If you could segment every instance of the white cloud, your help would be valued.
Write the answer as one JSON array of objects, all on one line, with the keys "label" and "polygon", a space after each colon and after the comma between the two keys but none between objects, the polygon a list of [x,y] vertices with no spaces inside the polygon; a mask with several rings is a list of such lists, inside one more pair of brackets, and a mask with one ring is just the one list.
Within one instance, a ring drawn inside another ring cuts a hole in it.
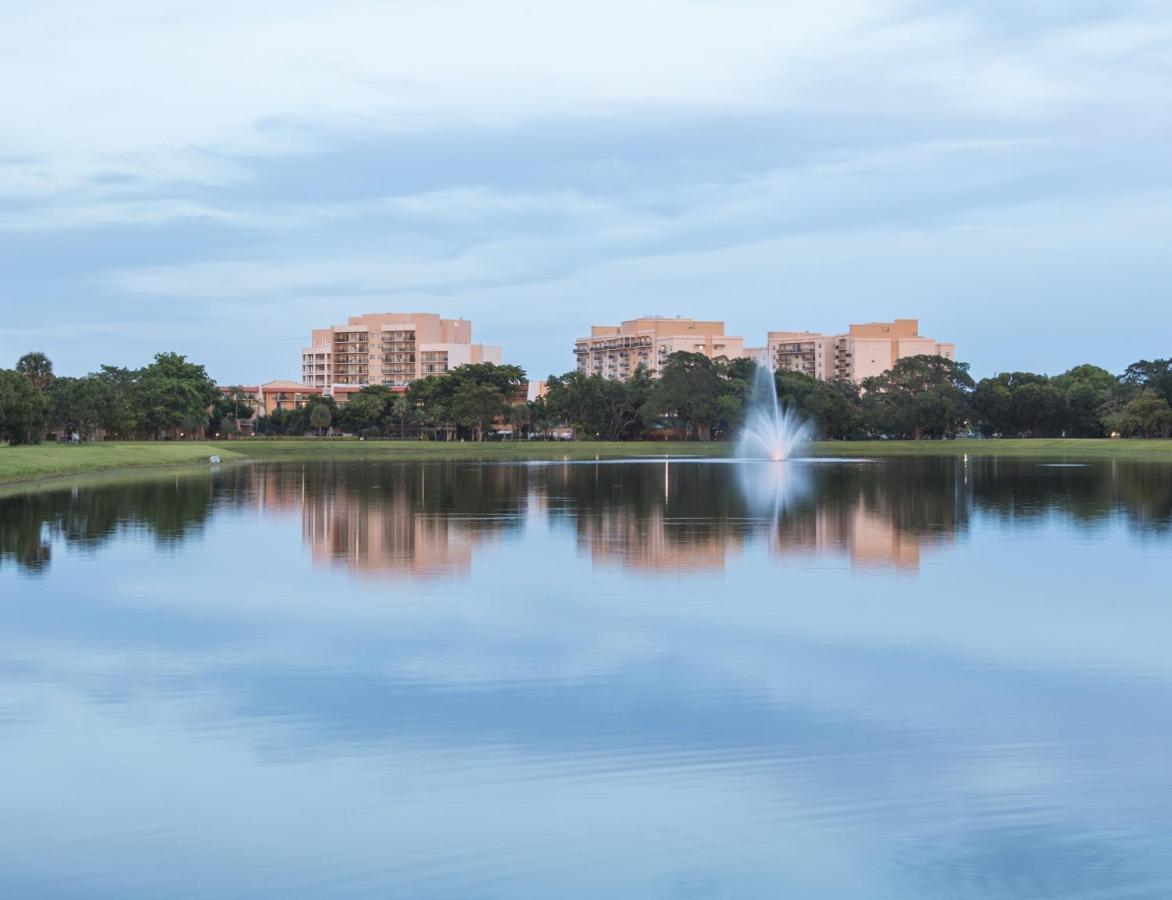
[{"label": "white cloud", "polygon": [[[28,189],[69,187],[103,171],[132,169],[138,181],[207,183],[223,180],[223,159],[320,148],[321,132],[408,133],[444,126],[493,126],[551,116],[637,115],[650,109],[772,111],[818,109],[868,113],[1053,115],[1108,95],[1125,110],[1150,103],[1134,89],[1160,90],[1170,69],[1169,44],[1151,39],[1172,24],[1170,15],[1029,32],[1012,41],[988,37],[989,24],[976,15],[904,0],[803,0],[789,3],[613,2],[534,4],[519,0],[392,3],[357,0],[333,3],[122,2],[98,4],[46,3],[10,7],[0,18],[0,83],[19,86],[0,95],[0,141],[10,155],[37,161]],[[1118,54],[1145,51],[1144,69],[1120,69]],[[1121,82],[1129,92],[1110,93]]]},{"label": "white cloud", "polygon": [[[109,305],[118,318],[151,318],[126,352],[137,356],[180,340],[232,379],[281,371],[307,328],[363,308],[406,305],[477,316],[479,335],[507,344],[538,369],[564,368],[564,343],[593,319],[650,310],[727,316],[745,331],[773,324],[800,301],[837,327],[850,316],[944,313],[980,290],[1003,292],[1025,335],[1053,320],[1055,285],[1068,284],[1060,242],[1078,248],[1082,284],[1118,280],[1117,320],[1139,320],[1169,273],[1150,261],[1150,246],[1169,235],[1162,207],[1172,186],[1166,87],[1172,72],[1172,7],[1152,1],[966,4],[956,0],[754,0],[534,3],[517,0],[262,2],[109,0],[98,5],[48,1],[0,9],[0,230],[8,247],[9,296],[39,298],[5,311],[14,330]],[[60,334],[66,369],[96,366],[94,341]],[[200,314],[237,323],[204,339],[177,324]],[[969,355],[977,364],[1005,349],[997,343]],[[1029,269],[1021,247],[1038,248]],[[246,358],[255,372],[230,371]],[[965,278],[942,271],[947,259]]]}]

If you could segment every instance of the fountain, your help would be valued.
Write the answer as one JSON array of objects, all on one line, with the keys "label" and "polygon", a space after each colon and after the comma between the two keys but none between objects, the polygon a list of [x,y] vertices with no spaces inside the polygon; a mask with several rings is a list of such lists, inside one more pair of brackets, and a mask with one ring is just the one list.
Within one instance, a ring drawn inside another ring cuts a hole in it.
[{"label": "fountain", "polygon": [[742,434],[737,446],[737,456],[741,458],[781,461],[791,458],[796,448],[810,437],[811,425],[799,417],[794,410],[784,407],[778,400],[773,373],[768,368],[758,366]]}]

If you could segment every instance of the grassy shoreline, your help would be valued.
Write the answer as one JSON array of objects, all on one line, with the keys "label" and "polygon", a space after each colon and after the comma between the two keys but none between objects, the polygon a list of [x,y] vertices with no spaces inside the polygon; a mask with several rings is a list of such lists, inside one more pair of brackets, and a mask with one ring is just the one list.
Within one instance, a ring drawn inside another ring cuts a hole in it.
[{"label": "grassy shoreline", "polygon": [[[733,445],[721,442],[578,442],[444,443],[412,441],[378,441],[289,439],[186,442],[112,442],[80,445],[0,446],[0,484],[17,485],[92,473],[205,464],[211,455],[218,455],[225,461],[397,460],[412,461],[496,461],[728,456]],[[1044,439],[1008,439],[1000,440],[815,442],[808,449],[815,456],[882,457],[959,455],[1062,459],[1137,459],[1172,462],[1172,440]]]}]

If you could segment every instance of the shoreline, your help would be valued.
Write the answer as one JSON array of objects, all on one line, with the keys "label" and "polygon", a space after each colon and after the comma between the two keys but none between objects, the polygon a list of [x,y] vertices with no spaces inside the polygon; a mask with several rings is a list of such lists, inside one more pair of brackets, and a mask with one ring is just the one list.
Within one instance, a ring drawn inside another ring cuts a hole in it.
[{"label": "shoreline", "polygon": [[[210,456],[219,455],[225,464],[248,461],[365,461],[468,462],[710,457],[728,457],[736,444],[729,442],[556,442],[552,441],[464,443],[427,442],[406,440],[367,441],[311,438],[302,439],[171,442],[109,442],[75,445],[46,444],[16,447],[0,446],[0,488],[20,488],[56,483],[78,476],[116,472],[134,473],[206,465]],[[1087,460],[1116,459],[1172,462],[1172,439],[973,439],[938,441],[833,441],[811,442],[808,455],[819,457],[872,457],[969,456]]]}]

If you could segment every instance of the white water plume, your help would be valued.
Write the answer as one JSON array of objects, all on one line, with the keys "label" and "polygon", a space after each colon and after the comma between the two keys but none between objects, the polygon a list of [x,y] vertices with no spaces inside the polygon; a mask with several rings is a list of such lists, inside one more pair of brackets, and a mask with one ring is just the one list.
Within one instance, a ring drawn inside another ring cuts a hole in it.
[{"label": "white water plume", "polygon": [[800,417],[794,410],[784,406],[778,400],[774,375],[768,368],[758,366],[746,418],[737,447],[737,456],[742,458],[781,461],[792,458],[796,449],[811,436],[811,424]]}]

